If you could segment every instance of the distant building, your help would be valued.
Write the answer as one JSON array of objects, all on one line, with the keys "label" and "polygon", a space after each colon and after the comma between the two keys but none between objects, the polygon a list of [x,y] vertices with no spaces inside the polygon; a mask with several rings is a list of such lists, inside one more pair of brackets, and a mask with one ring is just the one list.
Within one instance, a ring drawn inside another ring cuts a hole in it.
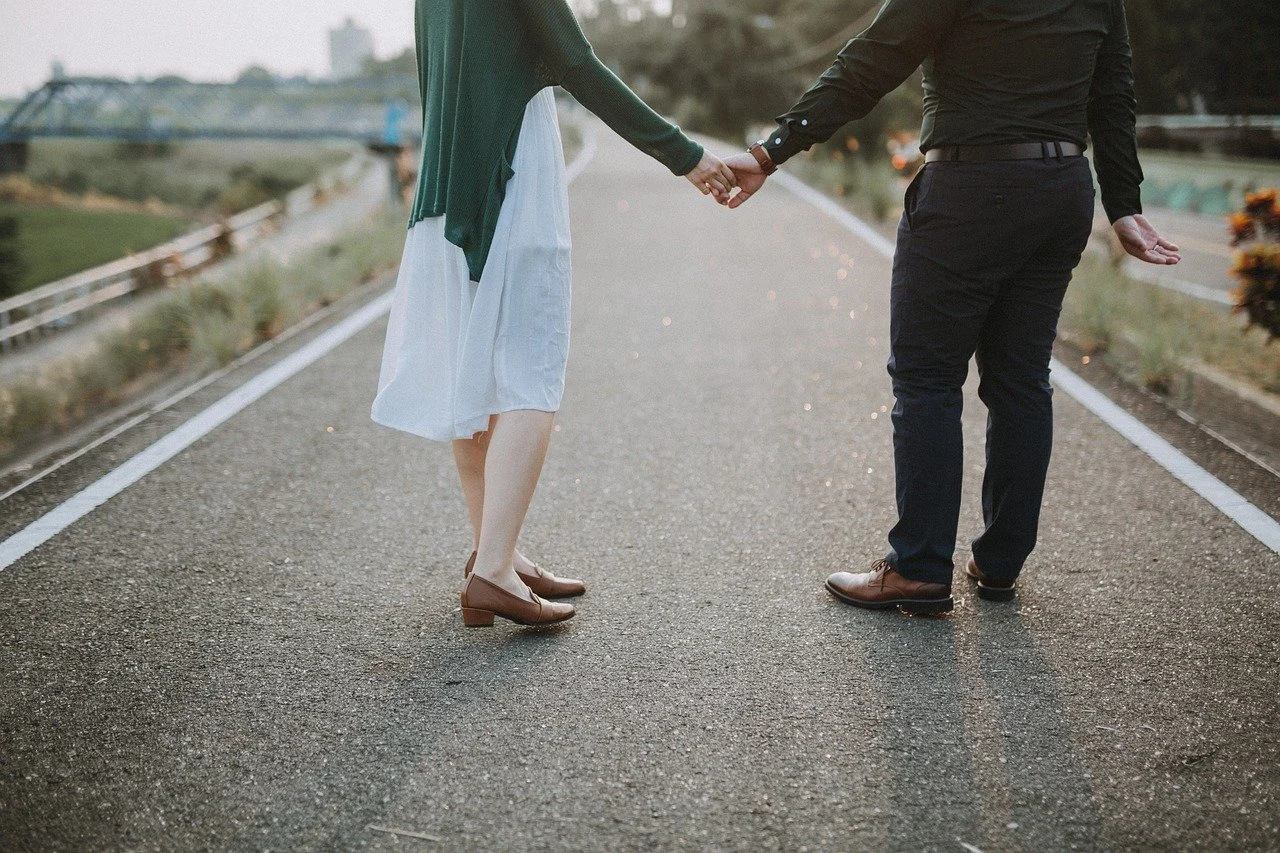
[{"label": "distant building", "polygon": [[374,43],[371,31],[357,25],[352,18],[348,18],[342,27],[329,30],[330,44],[330,60],[331,76],[338,79],[359,76],[363,70],[366,61],[374,56]]}]

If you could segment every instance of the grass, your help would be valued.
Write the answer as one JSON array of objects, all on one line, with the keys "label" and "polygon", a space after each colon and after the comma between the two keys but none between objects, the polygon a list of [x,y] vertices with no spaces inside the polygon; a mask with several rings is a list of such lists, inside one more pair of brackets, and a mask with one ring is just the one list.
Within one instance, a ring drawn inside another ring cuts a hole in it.
[{"label": "grass", "polygon": [[33,141],[26,175],[31,181],[76,194],[94,192],[137,202],[153,199],[190,210],[216,210],[222,213],[234,213],[283,194],[316,178],[325,169],[344,162],[351,154],[350,145],[267,141],[195,141],[149,148],[93,140],[55,139]]},{"label": "grass", "polygon": [[1067,292],[1059,328],[1065,339],[1092,354],[1102,354],[1110,365],[1132,382],[1176,398],[1188,387],[1190,365],[1197,361],[1268,392],[1280,394],[1280,347],[1267,345],[1266,335],[1256,329],[1244,330],[1244,320],[1208,303],[1126,277],[1105,258],[1086,253]]},{"label": "grass", "polygon": [[788,168],[794,170],[800,178],[826,193],[841,199],[856,212],[877,222],[885,222],[900,209],[902,193],[901,181],[890,165],[882,160],[869,161],[865,157],[821,150],[810,156],[800,156],[788,162]]},{"label": "grass", "polygon": [[190,223],[184,218],[146,212],[82,209],[57,205],[34,205],[0,202],[0,218],[15,217],[19,228],[18,246],[25,270],[15,292],[21,292],[170,240],[186,231]]},{"label": "grass", "polygon": [[218,281],[202,278],[177,283],[125,326],[102,335],[91,351],[60,359],[33,372],[0,381],[0,460],[5,460],[108,409],[130,401],[179,371],[207,372],[224,365],[313,312],[346,295],[394,265],[404,244],[404,213],[397,211],[384,214],[345,233],[330,245],[318,248],[287,265],[267,261],[232,279]]}]

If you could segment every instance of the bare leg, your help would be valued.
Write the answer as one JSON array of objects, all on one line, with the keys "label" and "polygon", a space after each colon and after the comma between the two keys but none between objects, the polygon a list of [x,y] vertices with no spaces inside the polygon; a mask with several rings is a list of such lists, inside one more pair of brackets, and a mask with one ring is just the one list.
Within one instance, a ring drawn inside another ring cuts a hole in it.
[{"label": "bare leg", "polygon": [[484,480],[482,521],[474,573],[516,594],[528,596],[527,588],[517,575],[513,564],[518,537],[538,482],[548,447],[554,415],[546,412],[517,411],[500,414],[492,431],[484,466]]},{"label": "bare leg", "polygon": [[498,416],[493,416],[490,420],[488,430],[469,439],[456,440],[452,443],[461,486],[466,503],[473,532],[473,551],[478,549],[483,517],[485,463],[492,432]]}]

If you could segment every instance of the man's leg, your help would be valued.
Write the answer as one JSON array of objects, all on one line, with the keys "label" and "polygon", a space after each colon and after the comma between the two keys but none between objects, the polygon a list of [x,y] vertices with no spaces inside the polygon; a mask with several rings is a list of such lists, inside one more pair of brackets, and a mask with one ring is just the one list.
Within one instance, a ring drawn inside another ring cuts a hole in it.
[{"label": "man's leg", "polygon": [[1060,220],[1071,226],[1054,235],[1015,277],[1004,284],[981,332],[976,356],[981,377],[979,394],[988,409],[986,464],[982,493],[985,530],[973,543],[973,557],[984,576],[995,581],[1014,581],[1036,543],[1039,517],[1053,440],[1052,389],[1049,380],[1049,363],[1064,295],[1087,238],[1090,222],[1069,216],[1069,209]]},{"label": "man's leg", "polygon": [[904,220],[895,257],[891,295],[890,370],[896,402],[892,413],[898,521],[888,535],[891,551],[885,559],[901,576],[914,581],[950,584],[961,496],[963,457],[961,424],[962,386],[994,293],[994,285],[985,281],[974,261],[973,242],[979,222],[912,232]]}]

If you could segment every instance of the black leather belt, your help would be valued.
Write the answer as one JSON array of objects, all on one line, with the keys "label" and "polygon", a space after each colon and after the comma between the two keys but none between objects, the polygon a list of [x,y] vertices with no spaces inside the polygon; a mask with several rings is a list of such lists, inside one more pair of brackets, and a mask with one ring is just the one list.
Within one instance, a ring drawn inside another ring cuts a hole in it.
[{"label": "black leather belt", "polygon": [[988,161],[1038,159],[1058,159],[1083,155],[1083,149],[1078,144],[1062,141],[1047,141],[997,145],[943,146],[931,149],[925,153],[925,162],[948,161]]}]

